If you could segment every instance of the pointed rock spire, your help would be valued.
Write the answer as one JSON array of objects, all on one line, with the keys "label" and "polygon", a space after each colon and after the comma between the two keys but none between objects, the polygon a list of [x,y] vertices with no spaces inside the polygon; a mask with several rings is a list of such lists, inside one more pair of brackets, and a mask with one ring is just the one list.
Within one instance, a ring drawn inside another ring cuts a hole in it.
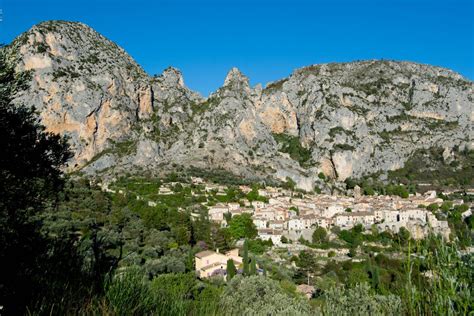
[{"label": "pointed rock spire", "polygon": [[225,79],[224,83],[224,87],[244,87],[248,88],[249,86],[249,81],[247,77],[241,73],[239,69],[235,67],[233,67],[228,73]]},{"label": "pointed rock spire", "polygon": [[181,71],[173,67],[168,67],[168,68],[164,70],[160,77],[163,79],[163,83],[170,86],[174,86],[178,85],[179,86],[184,87],[184,80]]}]

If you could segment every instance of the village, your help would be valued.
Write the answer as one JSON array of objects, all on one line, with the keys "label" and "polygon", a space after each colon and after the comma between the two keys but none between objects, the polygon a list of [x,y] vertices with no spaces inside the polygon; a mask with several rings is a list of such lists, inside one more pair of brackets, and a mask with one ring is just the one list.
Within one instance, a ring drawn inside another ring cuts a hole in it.
[{"label": "village", "polygon": [[[368,229],[375,226],[380,232],[385,231],[396,233],[403,227],[407,229],[413,239],[423,239],[431,232],[449,239],[450,229],[447,221],[440,220],[426,207],[432,204],[442,205],[443,200],[437,196],[436,191],[428,191],[423,194],[410,194],[408,198],[402,198],[398,196],[378,195],[368,196],[363,194],[357,185],[353,191],[353,196],[318,194],[297,192],[279,187],[267,187],[258,189],[258,196],[262,199],[250,201],[244,198],[238,202],[225,203],[221,202],[210,205],[206,202],[201,203],[208,208],[209,219],[223,227],[227,226],[226,218],[247,213],[251,215],[258,232],[258,237],[263,240],[271,240],[274,246],[283,246],[282,237],[292,241],[298,241],[301,237],[309,241],[313,232],[317,227],[322,227],[328,230],[334,227],[338,227],[343,230],[350,229],[359,224]],[[226,196],[227,186],[206,182],[201,178],[191,176],[192,184],[201,186],[206,193],[212,192],[218,196]],[[173,187],[177,184],[188,187],[190,183],[168,182],[161,185],[157,193],[161,195],[169,195],[174,194]],[[249,185],[239,185],[239,189],[246,195],[253,190]],[[454,200],[453,205],[463,205],[463,200]],[[156,202],[148,201],[149,206],[155,206]],[[102,188],[108,191],[115,192],[107,187]]]},{"label": "village", "polygon": [[[228,221],[238,215],[249,214],[257,231],[257,238],[266,241],[270,240],[275,249],[301,250],[307,248],[302,241],[310,241],[315,230],[321,227],[329,232],[336,228],[340,230],[349,230],[360,224],[367,233],[374,229],[380,232],[387,231],[395,235],[402,227],[408,230],[412,239],[422,239],[433,233],[446,239],[450,238],[451,231],[446,220],[441,220],[429,209],[429,205],[441,205],[443,201],[434,190],[423,193],[410,194],[407,198],[391,195],[362,195],[361,190],[357,185],[352,192],[352,196],[319,194],[291,190],[280,187],[241,185],[234,189],[240,191],[242,198],[234,199],[230,202],[216,202],[216,197],[227,197],[229,190],[228,186],[209,182],[197,177],[191,177],[190,182],[165,182],[160,185],[155,196],[171,196],[176,194],[177,188],[188,188],[191,196],[205,197],[200,204],[207,209],[208,219],[223,228],[228,227]],[[195,270],[202,279],[219,273],[224,274],[229,259],[238,267],[242,265],[242,258],[239,254],[239,248],[224,252],[215,249],[202,251],[195,255]],[[127,193],[122,190],[112,190],[107,187],[103,187],[106,191],[122,194]],[[158,205],[155,201],[146,199],[148,205],[152,207]],[[452,200],[453,205],[462,205],[464,200]],[[192,217],[199,218],[199,214],[191,212]],[[471,211],[467,210],[463,216],[469,216]],[[137,195],[137,200],[146,198]],[[254,198],[249,198],[252,193]]]},{"label": "village", "polygon": [[[435,215],[424,207],[434,203],[440,204],[444,201],[436,196],[436,191],[430,191],[422,195],[420,194],[412,195],[405,199],[397,196],[362,196],[359,187],[355,188],[353,197],[316,194],[301,194],[294,198],[294,192],[280,188],[267,187],[258,190],[258,195],[264,197],[269,201],[244,201],[244,205],[237,203],[219,203],[210,207],[208,212],[210,219],[225,227],[227,223],[225,214],[229,213],[233,216],[245,213],[251,214],[255,225],[258,230],[258,237],[264,240],[271,239],[273,244],[277,246],[282,246],[282,237],[295,242],[301,238],[309,240],[315,228],[320,227],[327,229],[337,226],[341,229],[350,229],[359,224],[369,230],[374,224],[379,231],[389,231],[396,234],[401,227],[405,227],[414,239],[422,239],[431,231],[436,234],[449,238],[450,231],[447,221],[438,220]],[[225,190],[222,186],[206,185],[206,190]],[[239,186],[244,193],[250,192],[251,188],[247,186]],[[453,203],[463,204],[462,200]]]}]

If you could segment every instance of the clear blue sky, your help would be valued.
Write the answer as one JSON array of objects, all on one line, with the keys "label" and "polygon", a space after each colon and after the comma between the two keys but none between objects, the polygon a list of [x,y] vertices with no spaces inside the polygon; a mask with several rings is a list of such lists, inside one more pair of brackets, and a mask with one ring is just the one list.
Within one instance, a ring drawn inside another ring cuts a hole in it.
[{"label": "clear blue sky", "polygon": [[35,24],[45,20],[58,19],[84,22],[123,47],[150,74],[161,73],[163,69],[171,65],[182,70],[186,84],[191,88],[206,95],[221,85],[227,72],[232,66],[236,66],[251,79],[252,84],[265,83],[287,76],[296,68],[316,63],[349,61],[365,59],[389,59],[415,61],[450,68],[473,80],[474,73],[474,0],[378,0],[332,0],[319,1],[289,0],[216,0],[194,1],[177,0],[137,1],[103,0],[0,0],[0,7],[3,11],[3,20],[0,24],[0,42],[6,43]]}]

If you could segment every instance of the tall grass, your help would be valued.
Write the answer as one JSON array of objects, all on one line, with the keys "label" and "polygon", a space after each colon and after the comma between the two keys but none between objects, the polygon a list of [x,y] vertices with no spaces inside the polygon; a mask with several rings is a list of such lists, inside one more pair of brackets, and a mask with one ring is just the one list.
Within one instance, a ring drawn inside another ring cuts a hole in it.
[{"label": "tall grass", "polygon": [[106,287],[105,296],[109,305],[111,310],[117,315],[142,315],[150,313],[153,309],[153,302],[148,280],[145,279],[145,273],[137,268],[133,268],[121,273],[117,273],[112,280],[106,283]]},{"label": "tall grass", "polygon": [[[449,244],[440,237],[431,236],[428,240],[416,244],[414,250],[410,245],[408,249],[406,264],[406,285],[403,292],[404,305],[406,314],[411,315],[467,315],[473,313],[474,309],[474,303],[472,290],[474,273],[474,268],[472,255],[462,257],[456,244]],[[422,273],[414,273],[419,270]]]},{"label": "tall grass", "polygon": [[116,274],[106,286],[105,297],[106,301],[97,301],[89,307],[89,311],[100,311],[100,314],[128,315],[218,315],[218,305],[221,288],[216,286],[211,286],[198,281],[192,273],[168,274],[158,276],[150,281],[144,277],[145,273],[141,269],[133,268]]}]

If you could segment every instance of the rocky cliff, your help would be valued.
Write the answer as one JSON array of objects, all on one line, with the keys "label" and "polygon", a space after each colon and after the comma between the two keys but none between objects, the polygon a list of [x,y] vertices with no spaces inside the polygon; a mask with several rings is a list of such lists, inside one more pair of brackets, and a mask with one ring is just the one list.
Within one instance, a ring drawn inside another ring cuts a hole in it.
[{"label": "rocky cliff", "polygon": [[160,76],[149,77],[125,51],[84,24],[58,21],[40,23],[20,36],[6,48],[18,71],[31,71],[31,82],[28,90],[18,95],[15,102],[36,106],[48,130],[69,136],[76,156],[70,168],[91,173],[144,169],[152,171],[167,170],[176,167],[221,168],[243,176],[294,180],[299,187],[309,190],[320,181],[320,172],[337,181],[379,172],[382,176],[389,170],[399,169],[420,148],[442,147],[448,157],[453,149],[473,149],[474,84],[454,72],[436,67],[406,62],[382,61],[368,61],[315,65],[296,70],[290,77],[268,84],[264,89],[259,85],[251,87],[248,79],[237,69],[230,69],[222,87],[205,99],[188,89],[179,70],[169,67]]}]

